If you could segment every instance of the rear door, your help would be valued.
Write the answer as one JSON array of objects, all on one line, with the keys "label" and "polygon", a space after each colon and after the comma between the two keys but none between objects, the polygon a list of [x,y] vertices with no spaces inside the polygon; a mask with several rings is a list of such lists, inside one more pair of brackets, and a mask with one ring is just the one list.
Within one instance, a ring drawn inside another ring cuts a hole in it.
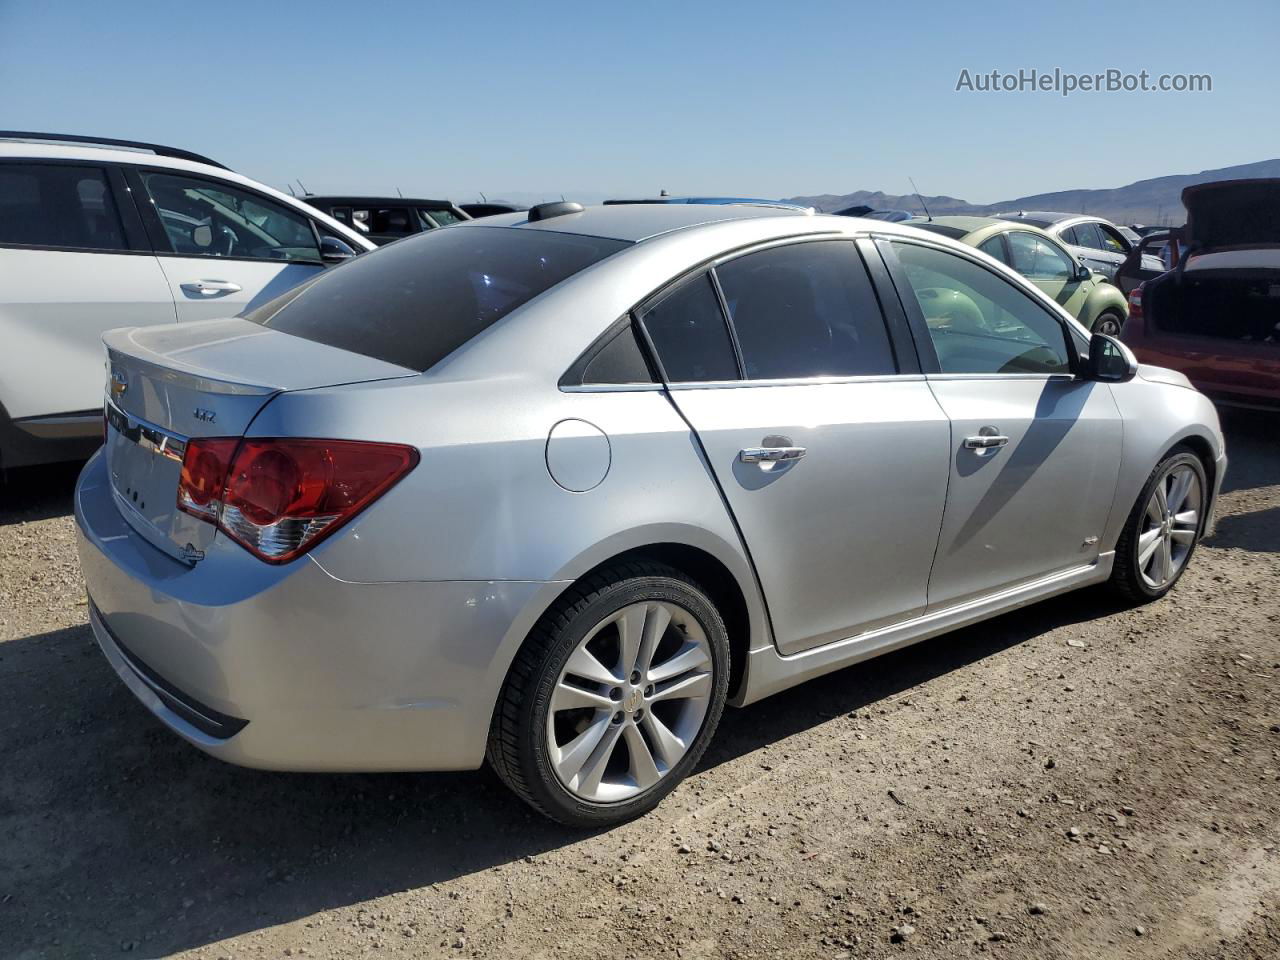
[{"label": "rear door", "polygon": [[[929,608],[938,609],[1098,561],[1100,538],[1113,501],[1121,451],[1121,421],[1108,385],[1074,377],[1075,351],[1066,325],[1045,306],[975,259],[931,245],[897,240],[884,245],[920,342],[934,354],[922,357],[933,393],[951,420],[950,477],[947,505],[928,590]],[[950,314],[940,315],[927,308],[932,302],[950,303]]]},{"label": "rear door", "polygon": [[99,434],[105,372],[101,335],[110,328],[174,322],[174,300],[117,170],[97,163],[0,160],[0,404],[21,429],[47,439]]},{"label": "rear door", "polygon": [[684,281],[641,311],[641,324],[659,360],[673,402],[697,434],[716,479],[739,526],[761,580],[780,652],[791,653],[890,624],[922,612],[943,508],[947,476],[948,423],[919,370],[900,311],[889,316],[898,334],[892,335],[856,243],[825,239],[774,246],[737,256]]},{"label": "rear door", "polygon": [[320,234],[315,222],[304,214],[262,194],[228,182],[168,169],[139,168],[128,173],[177,309],[177,320],[184,321],[234,316],[266,302],[325,269],[319,246]]}]

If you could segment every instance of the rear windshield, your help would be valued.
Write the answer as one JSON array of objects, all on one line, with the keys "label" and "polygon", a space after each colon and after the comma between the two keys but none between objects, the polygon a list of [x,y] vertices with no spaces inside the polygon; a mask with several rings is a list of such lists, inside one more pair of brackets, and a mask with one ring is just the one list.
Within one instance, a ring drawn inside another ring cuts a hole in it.
[{"label": "rear windshield", "polygon": [[275,330],[424,372],[463,344],[522,305],[572,275],[630,245],[627,241],[533,230],[469,227],[461,229],[433,230],[362,255],[245,315],[250,320]]}]

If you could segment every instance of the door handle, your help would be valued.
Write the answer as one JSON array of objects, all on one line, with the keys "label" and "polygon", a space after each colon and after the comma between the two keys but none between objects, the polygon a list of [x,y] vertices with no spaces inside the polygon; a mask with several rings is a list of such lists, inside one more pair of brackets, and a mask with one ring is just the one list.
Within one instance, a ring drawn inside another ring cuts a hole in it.
[{"label": "door handle", "polygon": [[740,461],[746,463],[767,463],[798,460],[804,457],[807,451],[805,447],[788,446],[784,447],[758,447],[741,449],[739,456]]},{"label": "door handle", "polygon": [[222,293],[232,293],[239,292],[243,289],[239,284],[223,280],[210,280],[206,279],[181,284],[181,288],[186,292],[205,296],[212,296]]},{"label": "door handle", "polygon": [[979,450],[987,449],[1005,446],[1009,443],[1010,437],[992,433],[966,438],[963,443],[965,448]]}]

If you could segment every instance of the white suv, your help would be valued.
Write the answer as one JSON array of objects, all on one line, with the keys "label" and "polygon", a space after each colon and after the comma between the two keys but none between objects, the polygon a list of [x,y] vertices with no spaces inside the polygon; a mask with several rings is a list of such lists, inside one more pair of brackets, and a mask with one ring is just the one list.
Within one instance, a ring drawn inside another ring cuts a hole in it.
[{"label": "white suv", "polygon": [[375,247],[360,234],[302,202],[235,173],[200,155],[158,145],[60,135],[0,131],[0,469],[86,456],[100,439],[104,382],[103,331],[113,328],[232,316],[256,307],[327,267]]}]

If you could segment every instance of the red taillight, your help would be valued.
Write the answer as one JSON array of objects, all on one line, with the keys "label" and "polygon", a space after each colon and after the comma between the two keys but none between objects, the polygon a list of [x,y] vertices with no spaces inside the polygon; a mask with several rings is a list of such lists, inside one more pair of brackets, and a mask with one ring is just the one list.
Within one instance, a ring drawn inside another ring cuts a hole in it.
[{"label": "red taillight", "polygon": [[223,492],[223,487],[238,441],[234,438],[200,438],[189,440],[184,455],[178,490],[178,505],[179,509],[205,520],[216,523],[218,506]]},{"label": "red taillight", "polygon": [[281,564],[303,553],[344,524],[388,490],[419,461],[416,449],[403,445],[340,440],[215,438],[190,440],[186,451],[178,494],[178,508],[213,523],[260,559]]},{"label": "red taillight", "polygon": [[1142,306],[1144,282],[1140,284],[1131,291],[1128,298],[1129,316],[1129,320],[1141,320],[1143,317],[1143,306]]}]

